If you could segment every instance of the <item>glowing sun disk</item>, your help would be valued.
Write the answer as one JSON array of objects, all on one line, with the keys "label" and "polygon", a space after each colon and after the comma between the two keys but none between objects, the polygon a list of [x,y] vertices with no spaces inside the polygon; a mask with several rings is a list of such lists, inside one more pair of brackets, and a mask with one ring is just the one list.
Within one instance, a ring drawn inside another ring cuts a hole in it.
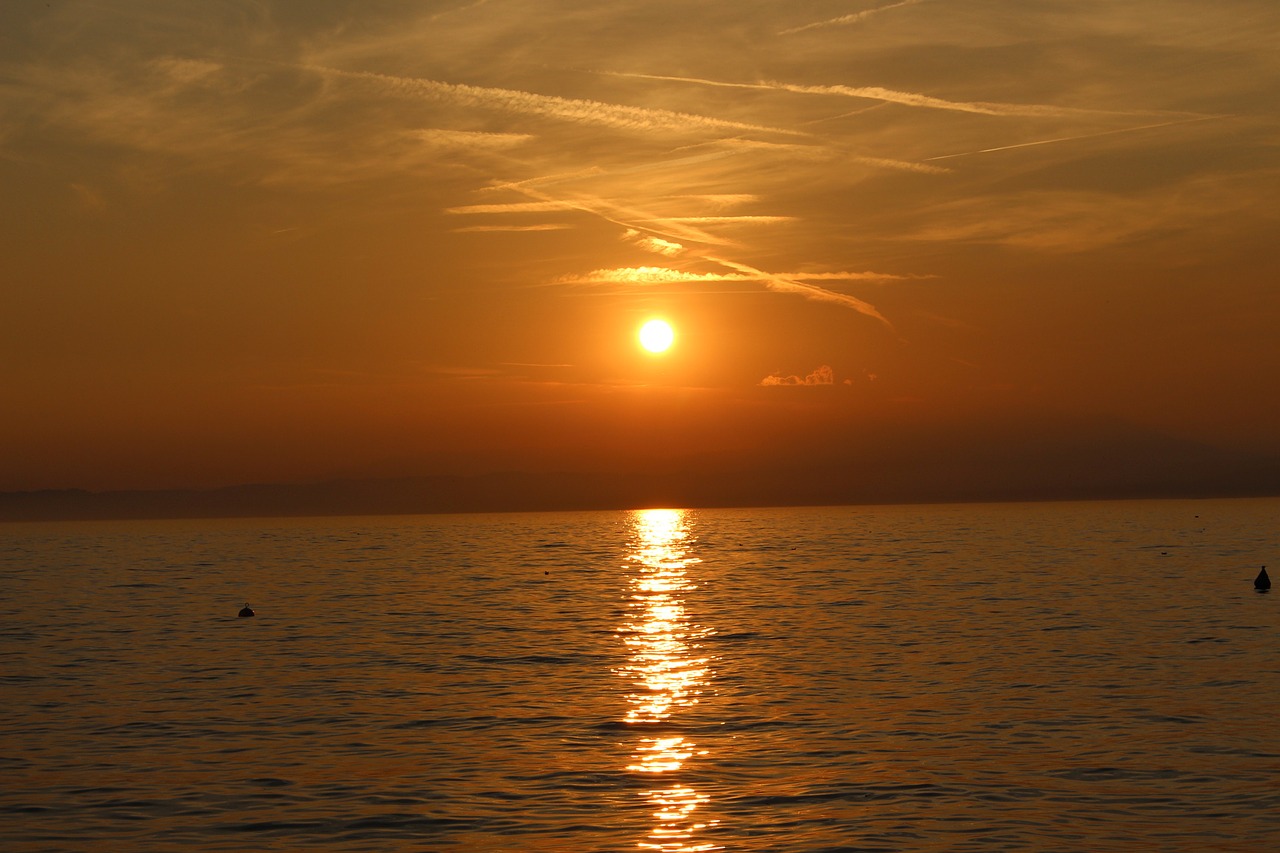
[{"label": "glowing sun disk", "polygon": [[654,319],[644,323],[639,332],[639,340],[643,348],[652,353],[660,353],[669,349],[674,341],[674,331],[668,323],[659,319]]}]

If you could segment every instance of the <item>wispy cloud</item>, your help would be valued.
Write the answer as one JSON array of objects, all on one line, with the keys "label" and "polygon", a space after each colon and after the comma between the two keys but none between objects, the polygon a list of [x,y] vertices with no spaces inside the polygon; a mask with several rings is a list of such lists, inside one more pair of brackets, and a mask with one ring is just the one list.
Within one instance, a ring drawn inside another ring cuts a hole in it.
[{"label": "wispy cloud", "polygon": [[734,273],[706,273],[685,271],[664,267],[652,266],[599,269],[583,274],[569,274],[556,278],[555,283],[576,285],[589,284],[665,284],[688,283],[752,282],[766,283],[772,278],[778,277],[796,281],[901,281],[922,279],[928,276],[903,275],[871,272],[853,272],[845,271],[821,273],[800,272],[776,274],[755,270],[749,267],[717,259],[716,263],[742,270]]},{"label": "wispy cloud", "polygon": [[634,243],[644,250],[671,257],[681,254],[685,247],[680,243],[644,234],[634,229],[628,229],[623,235],[622,239]]},{"label": "wispy cloud", "polygon": [[640,107],[582,99],[573,99],[518,90],[450,83],[422,78],[403,77],[363,71],[350,71],[322,66],[307,66],[308,70],[325,76],[371,82],[402,94],[479,108],[500,110],[526,115],[633,132],[663,132],[681,134],[710,131],[721,132],[747,132],[804,136],[804,132],[656,108]]},{"label": "wispy cloud", "polygon": [[152,67],[160,71],[177,84],[184,85],[192,84],[206,79],[222,70],[224,65],[208,60],[168,56],[154,59],[151,63]]},{"label": "wispy cloud", "polygon": [[780,31],[778,35],[788,35],[819,28],[850,25],[890,10],[918,4],[924,0],[902,0],[898,2],[857,12]]},{"label": "wispy cloud", "polygon": [[662,267],[643,266],[594,270],[584,274],[566,274],[555,279],[555,283],[572,285],[597,284],[622,284],[645,285],[688,283],[708,283],[734,281],[756,281],[754,277],[739,275],[734,276],[718,273],[693,273]]},{"label": "wispy cloud", "polygon": [[76,203],[76,208],[83,213],[98,214],[106,210],[108,206],[106,199],[100,191],[83,183],[70,183],[70,188],[75,193]]},{"label": "wispy cloud", "polygon": [[1171,115],[1166,111],[1137,110],[1131,111],[1119,111],[1040,104],[1024,104],[977,101],[953,101],[919,93],[902,91],[873,86],[819,85],[802,85],[771,81],[744,83],[690,77],[617,72],[610,72],[611,76],[627,77],[686,83],[706,86],[792,93],[810,95],[847,97],[879,101],[913,107],[997,116],[1048,117],[1056,118],[1110,115]]},{"label": "wispy cloud", "polygon": [[572,225],[561,223],[547,223],[532,225],[491,225],[469,226],[452,229],[454,233],[486,232],[532,232],[566,230],[573,228]]},{"label": "wispy cloud", "polygon": [[728,137],[690,147],[713,145],[733,152],[750,151],[784,155],[791,161],[811,161],[816,163],[845,162],[854,162],[878,168],[927,174],[945,174],[948,169],[920,162],[868,156],[851,151],[847,147],[829,144],[807,144],[781,143],[741,137]]},{"label": "wispy cloud", "polygon": [[487,186],[478,188],[477,192],[491,192],[507,190],[520,192],[546,186],[596,177],[606,174],[606,170],[598,166],[593,166],[588,168],[569,172],[535,177],[517,181],[493,181]]},{"label": "wispy cloud", "polygon": [[[570,197],[555,198],[529,185],[519,187],[520,192],[536,201],[561,205],[552,209],[562,210],[566,209],[582,211],[622,227],[625,231],[646,232],[649,236],[675,243],[692,242],[708,245],[727,246],[734,245],[733,241],[713,234],[692,224],[675,222],[655,223],[652,213],[606,199],[581,193]],[[489,212],[506,212],[495,210]]]},{"label": "wispy cloud", "polygon": [[922,174],[945,174],[951,170],[934,166],[928,164],[884,158],[879,158],[855,155],[851,158],[857,162],[871,166],[894,170],[914,172]]},{"label": "wispy cloud", "polygon": [[708,259],[735,272],[731,273],[711,273],[689,272],[662,267],[637,267],[594,270],[586,274],[561,276],[553,283],[571,285],[658,285],[742,282],[757,282],[774,291],[799,295],[809,299],[841,305],[873,318],[892,328],[891,324],[870,304],[854,297],[815,285],[810,281],[873,281],[902,280],[914,277],[869,272],[797,273],[770,273],[736,262],[718,258]]},{"label": "wispy cloud", "polygon": [[[446,214],[514,214],[574,210],[583,209],[583,203],[561,200],[517,202],[501,204],[480,204],[456,206],[445,209]],[[727,215],[723,216],[695,216],[653,217],[637,220],[643,222],[679,224],[736,224],[755,225],[772,224],[793,221],[796,217],[777,215]],[[615,204],[604,200],[596,200],[602,203]]]},{"label": "wispy cloud", "polygon": [[432,146],[448,148],[493,148],[502,149],[514,147],[536,138],[529,134],[484,132],[441,129],[423,129],[409,132],[410,137]]},{"label": "wispy cloud", "polygon": [[794,293],[816,301],[826,302],[844,306],[877,320],[892,329],[892,324],[872,305],[855,297],[829,290],[807,282],[803,276],[770,273],[742,264],[725,259],[711,258],[715,262],[746,275],[755,277],[768,288],[779,292]]},{"label": "wispy cloud", "polygon": [[829,386],[835,384],[835,377],[834,370],[828,365],[823,364],[810,373],[803,377],[792,375],[787,376],[779,375],[771,375],[764,377],[758,385],[765,387],[820,386]]},{"label": "wispy cloud", "polygon": [[671,197],[680,200],[689,200],[707,203],[716,207],[731,207],[743,204],[753,203],[759,201],[759,196],[754,194],[738,193],[717,193],[715,194],[694,194],[675,196]]},{"label": "wispy cloud", "polygon": [[[1135,245],[1163,234],[1194,235],[1210,227],[1209,223],[1243,219],[1274,222],[1278,215],[1262,201],[1272,183],[1260,182],[1257,173],[1245,173],[1229,177],[1220,175],[1200,176],[1141,191],[1121,193],[1086,189],[1032,190],[1004,193],[994,199],[961,199],[937,205],[897,234],[900,240],[948,244],[979,243],[1010,246],[1055,254],[1078,254],[1126,244]],[[1152,258],[1150,263],[1173,263],[1185,249],[1175,241],[1168,244],[1159,259]]]},{"label": "wispy cloud", "polygon": [[988,153],[1067,142],[1075,141],[1161,128],[1184,124],[1204,121],[1222,116],[1199,116],[1173,121],[1074,135],[999,146],[926,158],[929,162]]},{"label": "wispy cloud", "polygon": [[522,213],[576,210],[580,207],[568,201],[551,201],[519,202],[508,203],[464,205],[447,208],[445,212],[449,214],[499,214]]},{"label": "wispy cloud", "polygon": [[[677,158],[638,162],[606,169],[597,165],[569,172],[557,173],[515,181],[494,181],[483,191],[508,190],[523,191],[596,178],[640,175],[692,166],[731,157],[734,152],[723,150],[713,150]],[[727,203],[739,203],[756,200],[756,196],[747,194],[713,193],[700,196],[677,196],[684,198],[725,199]],[[709,144],[703,140],[692,145],[682,146],[672,150],[678,151],[704,147]],[[717,144],[741,140],[737,136],[717,141]]]},{"label": "wispy cloud", "polygon": [[794,221],[797,217],[777,215],[742,215],[740,216],[698,216],[664,217],[655,218],[645,221],[664,223],[695,224],[737,224],[754,225],[773,224]]},{"label": "wispy cloud", "polygon": [[808,281],[917,281],[934,279],[938,277],[930,274],[892,274],[873,272],[856,272],[841,271],[835,272],[819,273],[815,272],[787,273],[785,277],[800,279]]},{"label": "wispy cloud", "polygon": [[568,363],[535,363],[513,362],[500,362],[500,366],[527,368],[571,368],[576,366]]}]

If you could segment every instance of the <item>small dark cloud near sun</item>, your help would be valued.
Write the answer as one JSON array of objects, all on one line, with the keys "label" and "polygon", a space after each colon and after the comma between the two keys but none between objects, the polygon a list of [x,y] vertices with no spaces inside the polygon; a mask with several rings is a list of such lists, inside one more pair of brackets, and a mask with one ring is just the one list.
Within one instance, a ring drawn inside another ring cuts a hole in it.
[{"label": "small dark cloud near sun", "polygon": [[[759,385],[765,387],[796,386],[829,386],[835,384],[835,372],[829,365],[821,365],[813,371],[805,376],[791,375],[785,376],[778,374],[766,376],[760,381]],[[849,384],[846,379],[844,384]]]}]

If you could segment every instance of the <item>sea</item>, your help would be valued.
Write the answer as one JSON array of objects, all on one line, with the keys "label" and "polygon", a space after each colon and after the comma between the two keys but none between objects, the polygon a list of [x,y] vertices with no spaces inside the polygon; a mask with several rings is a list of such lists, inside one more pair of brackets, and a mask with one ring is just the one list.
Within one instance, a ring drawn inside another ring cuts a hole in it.
[{"label": "sea", "polygon": [[671,508],[580,513],[4,524],[0,532],[0,849],[7,851],[917,851],[1280,851],[1280,594],[1254,591],[1260,565],[1280,562],[1280,499],[708,510]]}]

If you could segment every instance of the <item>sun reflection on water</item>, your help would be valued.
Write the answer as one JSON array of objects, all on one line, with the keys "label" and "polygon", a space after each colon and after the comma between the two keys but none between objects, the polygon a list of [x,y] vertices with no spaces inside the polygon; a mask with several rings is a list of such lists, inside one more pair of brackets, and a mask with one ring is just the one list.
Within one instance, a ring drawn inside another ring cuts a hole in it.
[{"label": "sun reflection on water", "polygon": [[654,827],[638,846],[646,849],[686,853],[723,849],[717,845],[697,841],[694,834],[718,822],[714,820],[699,821],[695,814],[710,798],[675,777],[689,760],[708,754],[688,738],[670,731],[682,712],[689,712],[698,702],[710,678],[709,659],[701,655],[699,640],[709,632],[689,620],[683,595],[696,588],[687,570],[700,561],[688,551],[688,519],[685,510],[639,510],[632,515],[636,549],[626,567],[632,570],[627,619],[618,631],[630,652],[628,664],[619,672],[633,684],[625,721],[641,732],[648,726],[662,731],[640,737],[626,770],[652,777],[657,785],[641,794],[654,809]]}]

